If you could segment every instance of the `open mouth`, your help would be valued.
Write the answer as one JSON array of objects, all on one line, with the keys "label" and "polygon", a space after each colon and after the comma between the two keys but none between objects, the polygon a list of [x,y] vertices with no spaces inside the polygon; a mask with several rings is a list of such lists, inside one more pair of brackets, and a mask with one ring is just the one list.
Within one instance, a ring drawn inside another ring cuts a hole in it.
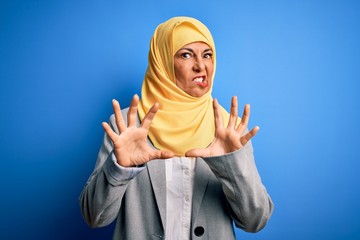
[{"label": "open mouth", "polygon": [[194,83],[202,87],[207,87],[208,85],[208,83],[205,77],[206,76],[198,76],[200,77],[195,77],[193,80]]}]

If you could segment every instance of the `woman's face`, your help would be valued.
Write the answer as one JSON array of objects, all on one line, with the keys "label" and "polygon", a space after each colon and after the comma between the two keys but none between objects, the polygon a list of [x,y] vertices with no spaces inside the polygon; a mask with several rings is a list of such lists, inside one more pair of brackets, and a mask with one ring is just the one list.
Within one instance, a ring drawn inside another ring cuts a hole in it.
[{"label": "woman's face", "polygon": [[211,88],[212,83],[212,79],[214,68],[212,57],[213,52],[211,48],[206,44],[202,42],[195,42],[186,45],[177,51],[174,57],[174,68],[176,84],[178,87],[188,94],[194,97],[200,97],[207,93]]}]

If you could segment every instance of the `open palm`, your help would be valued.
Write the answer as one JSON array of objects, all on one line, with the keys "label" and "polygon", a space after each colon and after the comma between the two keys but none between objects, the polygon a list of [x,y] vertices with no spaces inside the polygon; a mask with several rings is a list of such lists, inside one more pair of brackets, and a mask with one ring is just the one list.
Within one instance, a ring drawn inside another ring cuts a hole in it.
[{"label": "open palm", "polygon": [[147,141],[148,132],[152,121],[159,107],[158,103],[154,104],[145,116],[140,126],[136,127],[137,110],[139,99],[139,97],[135,94],[130,105],[127,117],[128,126],[127,127],[122,116],[119,102],[115,100],[112,101],[113,105],[116,123],[119,130],[119,135],[112,129],[108,123],[104,122],[102,124],[105,131],[113,143],[114,147],[114,153],[117,159],[118,164],[124,167],[132,167],[144,164],[151,160],[158,159],[164,159],[173,157],[173,152],[162,150],[157,150],[150,147]]},{"label": "open palm", "polygon": [[243,115],[240,122],[237,126],[238,114],[238,105],[237,98],[233,96],[231,103],[231,107],[229,121],[227,127],[224,127],[219,104],[215,98],[213,102],[215,125],[215,135],[214,139],[210,145],[206,148],[191,149],[184,154],[189,157],[207,157],[223,155],[240,149],[258,132],[259,128],[258,125],[244,135],[247,127],[250,115],[250,105],[245,105]]}]

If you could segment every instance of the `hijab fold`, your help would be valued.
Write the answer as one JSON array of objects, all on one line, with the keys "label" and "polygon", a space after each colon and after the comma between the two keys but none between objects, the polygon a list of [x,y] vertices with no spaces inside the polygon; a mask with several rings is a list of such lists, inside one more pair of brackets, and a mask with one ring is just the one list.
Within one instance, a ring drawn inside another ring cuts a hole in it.
[{"label": "hijab fold", "polygon": [[[176,85],[174,70],[174,56],[177,51],[187,44],[194,42],[204,42],[211,48],[213,53],[212,58],[214,66],[213,79],[215,74],[216,64],[216,55],[214,42],[211,34],[207,27],[199,21],[193,18],[187,17],[174,17],[159,25],[155,31],[150,43],[150,49],[148,59],[148,67],[143,82],[138,110],[141,121],[155,102],[159,103],[160,107],[153,121],[149,130],[149,137],[155,147],[159,149],[172,151],[178,156],[184,156],[186,151],[195,148],[204,148],[208,146],[214,138],[215,130],[211,91],[200,97],[193,97],[186,93]],[[221,106],[221,110],[223,117],[223,122],[227,123],[229,115]]]}]

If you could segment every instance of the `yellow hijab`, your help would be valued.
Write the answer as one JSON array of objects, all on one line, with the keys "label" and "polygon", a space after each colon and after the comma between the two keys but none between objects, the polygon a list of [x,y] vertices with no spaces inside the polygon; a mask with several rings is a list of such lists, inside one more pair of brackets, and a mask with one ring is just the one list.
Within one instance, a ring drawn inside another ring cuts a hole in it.
[{"label": "yellow hijab", "polygon": [[[149,132],[149,137],[155,147],[159,149],[172,151],[178,156],[184,156],[186,151],[195,148],[204,148],[208,146],[214,138],[215,130],[211,91],[200,97],[195,97],[191,96],[186,93],[176,85],[173,62],[175,53],[181,48],[186,45],[193,42],[204,42],[212,49],[213,53],[212,57],[214,65],[214,76],[216,67],[215,46],[211,33],[206,26],[196,19],[187,17],[174,17],[159,25],[155,31],[150,43],[150,49],[148,59],[148,67],[143,82],[138,111],[140,119],[142,120],[153,104],[158,101],[160,108],[152,122]],[[227,123],[229,115],[222,107],[223,123]]]}]

